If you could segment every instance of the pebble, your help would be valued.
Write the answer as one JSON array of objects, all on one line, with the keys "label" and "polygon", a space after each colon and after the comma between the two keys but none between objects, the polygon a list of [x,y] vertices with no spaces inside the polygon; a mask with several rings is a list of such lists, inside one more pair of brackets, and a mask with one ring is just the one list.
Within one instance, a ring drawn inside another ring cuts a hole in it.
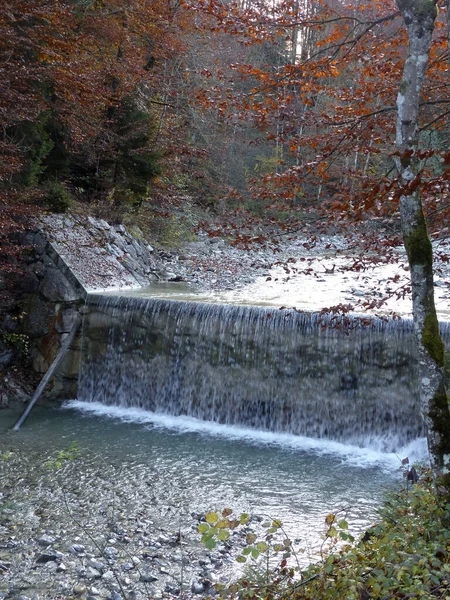
[{"label": "pebble", "polygon": [[93,586],[89,588],[88,593],[93,596],[97,596],[100,595],[100,590]]},{"label": "pebble", "polygon": [[101,573],[96,569],[91,567],[88,567],[86,570],[85,577],[89,579],[96,579],[101,577]]},{"label": "pebble", "polygon": [[82,594],[86,593],[87,590],[85,586],[79,584],[75,584],[73,588],[73,593],[76,595],[82,595]]},{"label": "pebble", "polygon": [[147,583],[150,583],[158,580],[158,578],[151,574],[147,573],[144,573],[140,575],[140,581]]},{"label": "pebble", "polygon": [[204,584],[199,581],[195,581],[192,583],[191,590],[194,594],[200,594],[204,592],[205,590]]},{"label": "pebble", "polygon": [[56,540],[57,539],[51,536],[45,535],[44,535],[37,540],[37,543],[41,546],[45,546],[52,545]]},{"label": "pebble", "polygon": [[94,559],[92,559],[88,561],[88,566],[100,571],[104,569],[105,564],[101,562]]}]

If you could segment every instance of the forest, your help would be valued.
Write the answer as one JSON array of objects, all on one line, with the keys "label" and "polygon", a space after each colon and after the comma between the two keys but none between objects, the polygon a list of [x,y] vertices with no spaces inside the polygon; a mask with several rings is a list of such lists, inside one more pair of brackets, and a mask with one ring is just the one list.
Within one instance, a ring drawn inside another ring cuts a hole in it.
[{"label": "forest", "polygon": [[[414,598],[447,598],[450,578],[441,574],[448,566],[448,513],[450,490],[450,413],[447,389],[448,367],[434,302],[433,277],[437,265],[450,262],[445,245],[438,244],[448,238],[450,217],[450,123],[449,90],[450,0],[3,0],[0,17],[0,295],[18,281],[24,249],[18,241],[37,215],[75,210],[118,224],[137,224],[146,235],[173,241],[166,224],[175,220],[184,231],[197,228],[245,250],[256,245],[276,251],[281,241],[304,237],[312,249],[320,235],[339,234],[356,256],[350,269],[360,272],[370,265],[388,264],[396,260],[398,246],[405,249],[410,283],[392,292],[399,298],[412,291],[414,327],[419,357],[420,402],[426,425],[432,476],[425,475],[429,488],[413,496],[413,506],[395,505],[396,517],[387,517],[368,545],[339,556],[332,551],[318,572],[314,566],[299,585],[284,561],[268,583],[258,587],[244,582],[224,593],[250,597],[291,597]],[[378,579],[377,551],[382,555],[392,541],[399,554],[413,555],[417,540],[408,524],[408,534],[400,543],[389,521],[402,520],[408,512],[414,522],[424,519],[429,530],[445,525],[422,565],[411,576],[411,564]],[[348,541],[345,523],[330,517],[327,537],[338,544]],[[378,310],[386,299],[367,302],[367,310]],[[433,518],[423,514],[423,503],[433,503]],[[342,560],[347,569],[343,580],[336,573]],[[350,306],[331,307],[338,314],[348,314]],[[358,569],[366,561],[377,563],[364,573]],[[208,544],[218,532],[205,527]],[[270,547],[263,541],[256,553],[264,553]],[[399,581],[406,586],[389,595]],[[225,519],[224,531],[234,522]]]}]

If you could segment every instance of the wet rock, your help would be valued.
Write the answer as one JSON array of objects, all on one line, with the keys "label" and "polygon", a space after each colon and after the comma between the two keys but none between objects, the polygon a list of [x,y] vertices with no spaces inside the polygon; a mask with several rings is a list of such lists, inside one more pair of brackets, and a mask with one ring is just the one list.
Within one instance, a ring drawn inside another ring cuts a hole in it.
[{"label": "wet rock", "polygon": [[204,592],[205,590],[203,583],[197,580],[192,583],[191,588],[192,593],[196,594],[200,594]]},{"label": "wet rock", "polygon": [[78,596],[83,594],[87,592],[87,588],[83,585],[81,584],[75,584],[73,587],[73,593]]},{"label": "wet rock", "polygon": [[63,554],[56,551],[51,551],[53,552],[47,552],[42,554],[37,557],[36,562],[38,564],[46,564],[47,562],[61,560],[63,556]]},{"label": "wet rock", "polygon": [[180,587],[177,586],[171,583],[167,583],[165,587],[165,591],[170,594],[176,596],[180,595],[181,591]]},{"label": "wet rock", "polygon": [[144,582],[145,583],[149,583],[154,582],[158,580],[158,577],[150,573],[142,573],[140,576],[140,581]]},{"label": "wet rock", "polygon": [[101,577],[101,573],[96,569],[91,567],[89,567],[86,569],[85,576],[87,579],[97,579]]},{"label": "wet rock", "polygon": [[41,546],[48,546],[53,544],[56,540],[56,538],[48,535],[43,535],[45,536],[41,536],[37,541],[37,543]]},{"label": "wet rock", "polygon": [[100,590],[93,586],[92,586],[88,589],[88,593],[93,596],[97,596],[101,594]]}]

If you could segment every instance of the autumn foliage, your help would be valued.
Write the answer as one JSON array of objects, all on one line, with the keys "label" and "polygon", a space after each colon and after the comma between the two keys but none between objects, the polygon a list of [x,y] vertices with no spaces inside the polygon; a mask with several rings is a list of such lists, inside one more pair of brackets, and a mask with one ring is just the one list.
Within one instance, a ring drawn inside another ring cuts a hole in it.
[{"label": "autumn foliage", "polygon": [[[406,31],[394,0],[375,0],[363,3],[328,0],[232,0],[131,0],[89,1],[6,0],[0,9],[0,111],[3,129],[0,138],[0,195],[4,207],[1,231],[8,231],[12,224],[6,213],[18,199],[35,198],[40,206],[64,211],[71,195],[83,201],[105,204],[107,210],[137,206],[151,198],[150,182],[158,175],[180,170],[191,189],[208,206],[221,198],[227,218],[222,227],[244,245],[255,237],[251,228],[264,222],[264,231],[293,233],[332,227],[348,231],[348,222],[374,223],[389,230],[398,209],[399,181],[394,164],[396,99],[406,50]],[[448,62],[446,12],[443,5],[437,24],[421,118],[420,155],[422,166],[415,185],[422,185],[426,209],[436,230],[446,233],[449,161]]]}]

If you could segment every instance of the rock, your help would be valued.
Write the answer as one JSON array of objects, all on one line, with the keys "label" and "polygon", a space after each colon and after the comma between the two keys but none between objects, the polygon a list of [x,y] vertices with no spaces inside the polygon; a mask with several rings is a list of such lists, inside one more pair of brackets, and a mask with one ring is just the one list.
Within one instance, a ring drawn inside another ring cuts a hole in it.
[{"label": "rock", "polygon": [[56,540],[57,539],[53,537],[48,535],[43,535],[45,536],[41,536],[37,541],[37,543],[41,546],[45,546],[52,545]]},{"label": "rock", "polygon": [[57,315],[55,326],[56,331],[60,333],[68,333],[70,332],[78,314],[78,311],[74,308],[69,308],[60,311]]},{"label": "rock", "polygon": [[116,548],[112,546],[107,546],[109,547],[105,547],[104,551],[104,555],[109,558],[115,558],[118,553],[117,549]]},{"label": "rock", "polygon": [[6,349],[0,349],[0,371],[1,371],[7,368],[7,367],[11,365],[14,359],[14,351],[11,349],[4,348]]},{"label": "rock", "polygon": [[153,575],[149,573],[144,573],[140,575],[140,581],[146,583],[150,583],[158,580],[158,578]]},{"label": "rock", "polygon": [[81,595],[87,592],[87,588],[81,584],[75,584],[73,587],[73,593],[76,595]]},{"label": "rock", "polygon": [[92,567],[89,567],[86,569],[85,576],[88,579],[97,579],[101,577],[101,573],[96,569]]},{"label": "rock", "polygon": [[193,581],[191,588],[192,593],[196,594],[200,594],[204,592],[205,590],[204,584],[197,580],[198,581]]},{"label": "rock", "polygon": [[26,299],[24,303],[24,316],[22,320],[24,333],[33,338],[42,337],[49,333],[50,329],[50,323],[54,313],[51,306],[47,303],[42,301],[36,294]]},{"label": "rock", "polygon": [[176,596],[180,595],[181,591],[180,587],[173,585],[175,584],[167,583],[165,587],[165,591],[170,594]]},{"label": "rock", "polygon": [[80,544],[74,544],[69,548],[69,552],[73,554],[77,554],[82,553],[85,551],[85,546]]},{"label": "rock", "polygon": [[109,600],[123,600],[123,596],[118,593],[114,591],[107,597],[108,599]]},{"label": "rock", "polygon": [[42,554],[36,559],[36,563],[39,564],[44,564],[51,561],[55,561],[60,560],[63,556],[63,554],[55,551],[50,551],[52,552],[47,552]]},{"label": "rock", "polygon": [[96,588],[93,586],[88,589],[88,593],[93,596],[96,596],[100,595],[100,591]]},{"label": "rock", "polygon": [[104,572],[102,576],[101,577],[102,580],[109,581],[113,580],[115,577],[113,571],[109,570],[105,572]]},{"label": "rock", "polygon": [[66,301],[69,302],[77,300],[79,298],[79,294],[74,289],[62,272],[55,267],[53,268],[48,268],[46,273],[40,285],[40,292],[46,299],[52,302]]},{"label": "rock", "polygon": [[38,278],[35,274],[32,269],[28,268],[22,275],[18,281],[18,287],[22,292],[29,293],[33,293],[38,291],[40,283]]},{"label": "rock", "polygon": [[59,564],[56,570],[58,572],[62,572],[62,573],[67,571],[67,568],[65,564],[64,563],[60,563],[62,564]]},{"label": "rock", "polygon": [[88,562],[88,566],[98,570],[100,571],[103,570],[105,565],[101,562],[94,559],[90,559]]}]

